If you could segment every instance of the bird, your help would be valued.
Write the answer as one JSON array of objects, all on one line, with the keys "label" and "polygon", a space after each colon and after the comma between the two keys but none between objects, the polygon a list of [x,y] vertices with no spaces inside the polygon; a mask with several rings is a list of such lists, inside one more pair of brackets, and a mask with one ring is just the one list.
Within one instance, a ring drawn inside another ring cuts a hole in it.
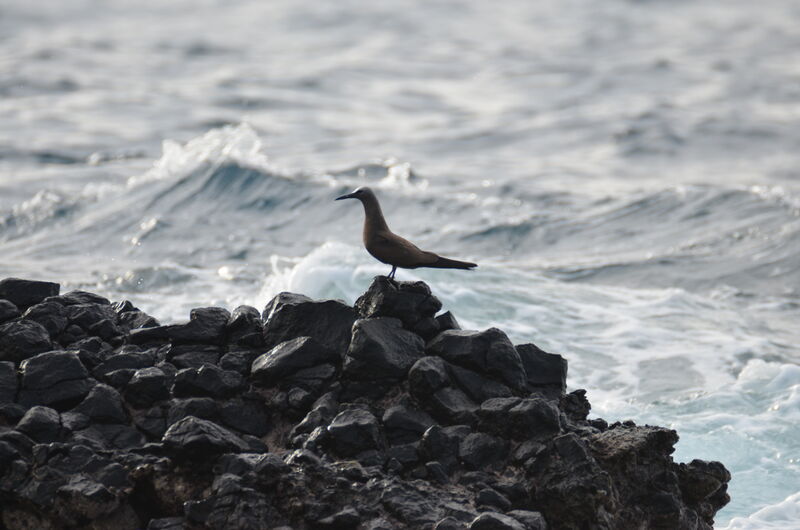
[{"label": "bird", "polygon": [[422,250],[409,241],[393,233],[389,228],[384,217],[376,195],[368,186],[358,188],[351,193],[340,196],[334,200],[357,199],[362,203],[365,213],[365,218],[363,230],[363,242],[366,249],[374,258],[381,262],[392,266],[392,270],[387,277],[394,280],[397,268],[415,269],[422,267],[472,270],[478,264],[443,257],[429,251]]}]

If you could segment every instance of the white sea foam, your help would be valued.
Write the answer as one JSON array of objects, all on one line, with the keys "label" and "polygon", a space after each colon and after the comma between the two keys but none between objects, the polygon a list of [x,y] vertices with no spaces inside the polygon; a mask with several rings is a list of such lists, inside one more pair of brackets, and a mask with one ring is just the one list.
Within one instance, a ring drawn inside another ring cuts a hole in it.
[{"label": "white sea foam", "polygon": [[746,517],[734,517],[725,527],[717,527],[721,530],[797,530],[800,526],[800,491],[789,496],[782,501],[765,507]]}]

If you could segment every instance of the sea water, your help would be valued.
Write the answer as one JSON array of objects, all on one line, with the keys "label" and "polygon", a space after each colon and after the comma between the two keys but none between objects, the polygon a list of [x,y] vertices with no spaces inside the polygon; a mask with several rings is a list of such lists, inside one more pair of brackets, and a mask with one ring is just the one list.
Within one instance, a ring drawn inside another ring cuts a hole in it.
[{"label": "sea water", "polygon": [[800,528],[800,126],[800,5],[790,0],[712,2],[608,0],[470,2],[406,0],[322,3],[225,1],[5,0],[0,6],[0,275],[60,281],[63,289],[87,288],[117,300],[126,298],[164,322],[185,320],[192,306],[250,304],[259,308],[283,290],[353,301],[386,266],[371,259],[360,244],[361,207],[332,199],[362,184],[375,188],[391,228],[425,248],[481,264],[475,271],[398,270],[400,280],[424,280],[465,328],[501,327],[517,342],[532,342],[569,359],[569,389],[586,388],[596,416],[669,426],[680,433],[675,460],[719,459],[732,471],[731,503],[717,515],[717,528]]}]

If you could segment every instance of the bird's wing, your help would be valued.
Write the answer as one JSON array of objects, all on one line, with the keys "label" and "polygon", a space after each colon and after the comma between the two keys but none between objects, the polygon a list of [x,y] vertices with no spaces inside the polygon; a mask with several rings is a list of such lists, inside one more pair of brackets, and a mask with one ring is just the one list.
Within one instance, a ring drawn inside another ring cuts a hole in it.
[{"label": "bird's wing", "polygon": [[439,258],[436,254],[419,249],[416,245],[405,239],[390,232],[384,232],[375,236],[372,240],[368,250],[372,254],[381,261],[402,267],[415,267],[435,262]]}]

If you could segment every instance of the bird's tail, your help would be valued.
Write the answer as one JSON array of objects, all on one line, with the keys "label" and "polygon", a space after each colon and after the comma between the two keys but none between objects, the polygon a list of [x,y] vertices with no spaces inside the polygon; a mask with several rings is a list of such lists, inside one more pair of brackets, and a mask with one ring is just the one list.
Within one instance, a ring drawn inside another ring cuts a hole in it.
[{"label": "bird's tail", "polygon": [[430,264],[424,265],[427,267],[437,268],[460,269],[472,269],[478,266],[477,264],[463,261],[455,260],[439,256],[436,261]]}]

